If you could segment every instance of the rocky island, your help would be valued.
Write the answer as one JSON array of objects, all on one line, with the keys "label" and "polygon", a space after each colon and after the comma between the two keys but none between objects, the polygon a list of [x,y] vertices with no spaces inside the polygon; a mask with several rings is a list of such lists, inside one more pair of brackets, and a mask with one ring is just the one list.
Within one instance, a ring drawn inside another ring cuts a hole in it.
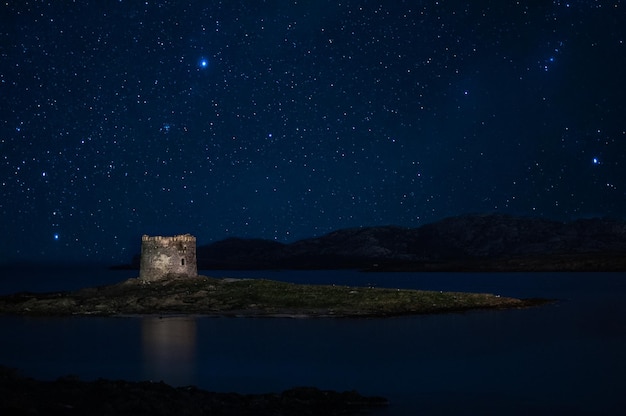
[{"label": "rocky island", "polygon": [[201,276],[147,281],[134,278],[114,285],[82,289],[77,291],[39,294],[21,293],[0,297],[0,313],[37,316],[64,315],[89,315],[108,316],[142,314],[190,314],[238,317],[383,317],[416,314],[429,314],[484,309],[522,308],[545,302],[534,298],[524,300],[488,294],[445,292],[322,285],[306,285],[256,279],[219,279]]},{"label": "rocky island", "polygon": [[47,293],[43,294],[21,293],[0,297],[0,313],[24,315],[94,315],[107,316],[141,314],[191,314],[221,316],[272,317],[379,317],[416,314],[426,314],[483,309],[517,308],[540,304],[545,301],[534,299],[521,300],[489,294],[424,291],[329,285],[314,285],[296,284],[260,279],[219,279],[197,275],[195,237],[187,234],[168,237],[143,235],[140,276],[117,284],[68,292]]}]

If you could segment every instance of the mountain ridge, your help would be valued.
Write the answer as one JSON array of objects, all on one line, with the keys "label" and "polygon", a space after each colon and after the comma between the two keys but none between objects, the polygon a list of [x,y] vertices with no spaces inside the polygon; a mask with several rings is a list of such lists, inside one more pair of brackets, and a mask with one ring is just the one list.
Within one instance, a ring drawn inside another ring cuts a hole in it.
[{"label": "mountain ridge", "polygon": [[[607,218],[582,219],[569,222],[562,222],[538,218],[512,216],[501,214],[468,214],[449,218],[415,228],[392,226],[382,226],[340,229],[321,236],[286,244],[269,240],[232,238],[197,247],[198,269],[333,269],[354,268],[370,270],[391,270],[510,271],[573,270],[600,271],[626,271],[626,222]],[[137,256],[132,263],[138,266]]]}]

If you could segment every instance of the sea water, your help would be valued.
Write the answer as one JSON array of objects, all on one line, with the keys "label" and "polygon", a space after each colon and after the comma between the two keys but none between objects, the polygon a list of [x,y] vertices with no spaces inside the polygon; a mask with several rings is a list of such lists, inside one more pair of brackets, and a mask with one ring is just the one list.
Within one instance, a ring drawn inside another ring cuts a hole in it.
[{"label": "sea water", "polygon": [[[376,413],[388,415],[428,414],[621,414],[626,406],[626,303],[626,273],[474,273],[361,273],[353,271],[262,272],[206,271],[204,275],[275,279],[303,283],[334,284],[498,293],[504,296],[553,298],[557,303],[535,308],[379,319],[268,319],[185,317],[87,318],[1,318],[0,364],[21,369],[25,375],[46,379],[72,374],[88,380],[98,378],[163,381],[175,385],[194,385],[213,391],[249,393],[280,391],[299,385],[338,390],[358,390],[361,394],[385,396],[391,400],[391,406]],[[65,269],[57,276],[53,269],[44,274],[21,272],[18,282],[29,291],[52,290],[111,283],[130,277],[134,272],[91,271],[87,277],[84,271]],[[0,292],[14,291],[19,284],[4,275],[0,282]]]}]

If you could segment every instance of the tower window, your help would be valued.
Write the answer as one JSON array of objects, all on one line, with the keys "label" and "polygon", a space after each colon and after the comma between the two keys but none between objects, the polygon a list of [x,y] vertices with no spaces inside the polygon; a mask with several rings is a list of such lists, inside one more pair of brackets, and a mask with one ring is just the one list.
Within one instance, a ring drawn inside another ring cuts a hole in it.
[{"label": "tower window", "polygon": [[181,260],[181,265],[184,266],[185,264],[185,260],[183,257]]}]

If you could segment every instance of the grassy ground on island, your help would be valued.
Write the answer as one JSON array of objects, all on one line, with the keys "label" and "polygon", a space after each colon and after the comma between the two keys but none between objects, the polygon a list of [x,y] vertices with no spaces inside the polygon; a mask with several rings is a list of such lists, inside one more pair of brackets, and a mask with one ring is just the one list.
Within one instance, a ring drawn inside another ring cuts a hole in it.
[{"label": "grassy ground on island", "polygon": [[447,292],[324,285],[306,285],[256,279],[220,279],[201,276],[192,278],[176,278],[153,282],[144,282],[138,279],[131,279],[115,285],[84,289],[77,291],[40,294],[22,293],[0,297],[0,313],[24,315],[114,315],[137,314],[190,314],[261,317],[266,316],[339,317],[363,317],[442,313],[478,309],[520,308],[540,304],[546,301],[534,299],[523,300],[490,294]]}]

